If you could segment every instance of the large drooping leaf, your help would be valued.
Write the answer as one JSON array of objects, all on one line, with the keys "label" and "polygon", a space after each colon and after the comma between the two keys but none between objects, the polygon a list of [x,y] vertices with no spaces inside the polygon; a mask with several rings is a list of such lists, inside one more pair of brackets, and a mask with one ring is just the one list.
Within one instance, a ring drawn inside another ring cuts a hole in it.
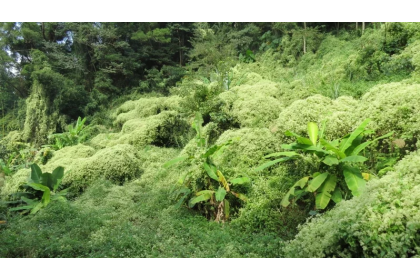
[{"label": "large drooping leaf", "polygon": [[226,188],[220,187],[219,188],[215,193],[215,195],[216,201],[220,201],[219,202],[223,201],[227,193],[225,189]]},{"label": "large drooping leaf", "polygon": [[308,186],[308,190],[309,192],[313,192],[317,190],[323,183],[327,178],[329,174],[330,173],[326,172],[319,175],[310,181]]},{"label": "large drooping leaf", "polygon": [[351,162],[355,163],[359,162],[363,162],[367,160],[367,158],[362,156],[354,155],[353,156],[349,156],[340,160],[340,162]]},{"label": "large drooping leaf", "polygon": [[303,178],[296,182],[290,189],[283,199],[282,198],[281,204],[283,207],[287,207],[290,204],[289,199],[290,195],[294,195],[294,194],[296,187],[304,188],[309,179],[309,177],[303,177]]},{"label": "large drooping leaf", "polygon": [[340,164],[339,163],[338,159],[334,156],[327,156],[322,162],[329,166],[336,165]]},{"label": "large drooping leaf", "polygon": [[257,171],[261,171],[279,162],[287,161],[288,160],[292,159],[292,157],[285,157],[271,161],[265,163],[255,169]]},{"label": "large drooping leaf", "polygon": [[319,129],[317,124],[313,122],[309,122],[307,126],[309,138],[314,146],[318,145],[317,144],[317,141],[318,137]]},{"label": "large drooping leaf", "polygon": [[238,193],[231,191],[232,194],[238,198],[246,202],[248,199],[244,194]]},{"label": "large drooping leaf", "polygon": [[60,166],[56,168],[55,168],[52,173],[52,180],[53,190],[55,191],[58,187],[58,185],[61,181],[64,176],[64,168]]},{"label": "large drooping leaf", "polygon": [[343,165],[343,172],[346,184],[351,191],[354,196],[358,196],[362,190],[363,189],[365,188],[366,183],[362,176],[361,172],[356,168],[347,165]]},{"label": "large drooping leaf", "polygon": [[189,157],[187,156],[180,156],[182,157],[178,157],[170,160],[166,162],[163,166],[165,168],[167,168],[179,162],[186,160]]},{"label": "large drooping leaf", "polygon": [[43,192],[48,191],[49,191],[49,188],[41,184],[36,183],[32,183],[31,182],[27,183],[27,185],[36,190],[43,191]]},{"label": "large drooping leaf", "polygon": [[35,163],[31,165],[31,180],[35,183],[41,183],[41,180],[42,172],[40,168],[37,164],[36,164]]},{"label": "large drooping leaf", "polygon": [[353,142],[364,130],[367,125],[370,121],[370,119],[365,119],[360,126],[353,131],[348,138],[343,139],[343,140],[340,146],[340,151],[344,152],[351,146]]},{"label": "large drooping leaf", "polygon": [[211,168],[209,164],[205,162],[203,165],[203,166],[205,170],[209,176],[211,178],[217,181],[219,181],[219,179],[215,172],[213,168]]},{"label": "large drooping leaf", "polygon": [[357,155],[368,146],[376,141],[389,137],[392,135],[393,135],[394,132],[391,132],[379,137],[378,137],[371,141],[369,141],[362,143],[356,147],[354,149],[351,153],[351,155]]},{"label": "large drooping leaf", "polygon": [[219,169],[218,171],[217,169],[217,174],[219,181],[223,186],[225,189],[225,190],[229,192],[230,190],[229,184],[228,183],[224,176]]},{"label": "large drooping leaf", "polygon": [[318,190],[316,197],[316,208],[319,209],[325,209],[325,208],[329,203],[331,199],[331,194],[335,189],[337,181],[337,177],[331,173]]},{"label": "large drooping leaf", "polygon": [[213,194],[208,193],[207,191],[206,193],[204,193],[198,196],[191,199],[189,203],[189,206],[192,207],[197,203],[204,201],[206,201],[210,199],[212,195]]}]

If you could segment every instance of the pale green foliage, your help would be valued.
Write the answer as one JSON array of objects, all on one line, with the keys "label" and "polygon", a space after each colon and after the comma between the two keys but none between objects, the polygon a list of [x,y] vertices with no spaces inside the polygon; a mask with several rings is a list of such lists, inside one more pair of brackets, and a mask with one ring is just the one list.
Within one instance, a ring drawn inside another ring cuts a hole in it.
[{"label": "pale green foliage", "polygon": [[145,118],[134,118],[125,122],[120,133],[99,134],[90,141],[91,144],[97,147],[101,148],[113,146],[119,144],[129,144],[140,148],[150,144],[153,144],[159,146],[181,146],[184,140],[182,135],[183,135],[189,126],[180,118],[176,112],[172,111],[165,111],[157,115],[153,115]]},{"label": "pale green foliage", "polygon": [[47,137],[51,133],[55,132],[58,123],[64,124],[62,117],[56,112],[50,112],[50,109],[53,105],[49,103],[48,98],[43,88],[39,82],[34,81],[31,93],[29,97],[26,102],[26,117],[24,126],[23,135],[24,140],[34,143],[38,145],[46,143]]},{"label": "pale green foliage", "polygon": [[239,173],[239,172],[244,171],[248,172],[249,169],[257,165],[262,161],[262,157],[267,154],[272,153],[280,149],[281,143],[267,128],[243,128],[236,130],[229,130],[223,133],[216,142],[218,144],[224,143],[230,139],[238,139],[235,144],[230,146],[229,149],[225,149],[224,152],[214,157],[215,162],[219,163],[226,168],[232,169]]},{"label": "pale green foliage", "polygon": [[22,133],[21,133],[18,131],[10,131],[5,137],[0,140],[0,145],[4,146],[6,149],[11,151],[17,149],[21,146],[23,141],[22,137]]},{"label": "pale green foliage", "polygon": [[271,82],[267,80],[262,80],[257,83],[250,85],[246,84],[235,87],[228,91],[222,93],[218,96],[225,102],[225,106],[222,109],[229,115],[238,120],[241,127],[268,127],[268,125],[272,120],[277,118],[279,113],[283,108],[282,102],[278,99],[280,95],[280,90],[276,83]]},{"label": "pale green foliage", "polygon": [[114,120],[114,125],[118,126],[122,126],[126,122],[130,120],[135,119],[143,118],[159,114],[160,112],[167,111],[177,111],[179,108],[179,103],[181,102],[182,98],[178,96],[171,96],[169,97],[157,97],[143,98],[136,100],[131,100],[126,102],[119,107],[116,112],[117,116],[115,122]]},{"label": "pale green foliage", "polygon": [[25,182],[30,173],[30,169],[19,169],[16,173],[11,176],[7,176],[5,182],[5,183],[0,189],[0,197],[5,198],[11,194],[17,192],[22,182]]},{"label": "pale green foliage", "polygon": [[120,144],[112,147],[102,149],[90,156],[92,149],[88,147],[84,148],[78,155],[73,155],[72,158],[67,158],[66,155],[71,153],[71,149],[83,148],[81,145],[63,149],[55,153],[53,157],[43,168],[50,172],[58,166],[66,166],[66,175],[62,181],[62,185],[74,187],[76,189],[83,189],[96,180],[103,178],[116,183],[122,183],[126,180],[134,178],[140,173],[140,161],[137,157],[137,151],[133,146],[125,144]]},{"label": "pale green foliage", "polygon": [[392,130],[395,131],[397,136],[407,139],[419,136],[420,130],[420,114],[417,113],[420,111],[420,85],[407,82],[399,82],[376,86],[363,96],[357,110],[357,114],[355,117],[359,118],[370,117],[372,120],[371,128],[379,132],[384,132]]},{"label": "pale green foliage", "polygon": [[321,123],[322,119],[327,121],[327,127],[324,138],[331,139],[344,136],[352,130],[357,124],[357,120],[354,116],[355,107],[357,106],[358,102],[350,97],[341,97],[335,100],[319,95],[315,95],[305,99],[296,101],[286,108],[279,114],[279,118],[274,122],[271,128],[272,131],[277,133],[282,142],[287,139],[283,132],[289,130],[301,135],[305,134],[307,129],[307,123],[310,122]]},{"label": "pale green foliage", "polygon": [[418,207],[420,200],[420,179],[418,175],[420,163],[420,154],[416,152],[404,158],[404,159],[396,165],[395,172],[389,173],[381,179],[369,182],[365,191],[359,196],[347,201],[343,201],[332,210],[311,220],[305,225],[301,227],[298,236],[285,247],[285,253],[287,257],[411,257],[420,255],[419,240],[420,218]]}]

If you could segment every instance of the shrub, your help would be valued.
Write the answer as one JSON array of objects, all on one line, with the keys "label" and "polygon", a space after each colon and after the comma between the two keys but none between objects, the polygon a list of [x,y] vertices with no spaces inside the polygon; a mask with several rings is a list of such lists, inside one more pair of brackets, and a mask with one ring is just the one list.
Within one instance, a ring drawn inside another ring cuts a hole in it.
[{"label": "shrub", "polygon": [[418,245],[420,240],[419,231],[419,221],[418,206],[420,202],[419,181],[419,169],[420,155],[416,151],[402,160],[395,166],[395,172],[391,172],[382,178],[373,180],[368,183],[364,192],[359,196],[347,201],[342,201],[332,210],[322,215],[318,215],[301,227],[299,233],[294,240],[287,244],[284,251],[287,257],[411,257],[420,255],[420,249]]}]

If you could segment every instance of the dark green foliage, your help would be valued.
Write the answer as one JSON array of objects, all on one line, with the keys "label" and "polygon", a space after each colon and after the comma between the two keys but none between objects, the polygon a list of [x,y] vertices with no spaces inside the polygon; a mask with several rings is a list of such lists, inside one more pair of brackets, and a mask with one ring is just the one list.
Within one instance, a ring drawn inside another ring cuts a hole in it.
[{"label": "dark green foliage", "polygon": [[31,164],[31,174],[27,182],[22,183],[21,190],[24,191],[12,195],[16,200],[9,202],[15,204],[22,204],[10,209],[10,211],[23,211],[20,213],[24,214],[28,213],[33,214],[37,213],[39,210],[48,206],[51,201],[57,201],[55,200],[66,201],[65,196],[67,193],[67,189],[65,190],[58,191],[59,187],[64,175],[64,167],[58,167],[51,173],[45,172],[43,173],[37,164]]}]

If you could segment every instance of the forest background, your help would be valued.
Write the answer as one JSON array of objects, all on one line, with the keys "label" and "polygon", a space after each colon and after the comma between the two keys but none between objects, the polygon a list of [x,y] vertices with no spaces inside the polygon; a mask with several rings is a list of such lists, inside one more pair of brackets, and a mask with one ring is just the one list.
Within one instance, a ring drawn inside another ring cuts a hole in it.
[{"label": "forest background", "polygon": [[[79,116],[88,116],[88,123],[106,125],[107,118],[99,114],[109,109],[113,109],[127,100],[137,98],[144,94],[159,94],[156,96],[166,96],[170,94],[168,89],[194,70],[210,78],[210,72],[215,69],[205,69],[207,65],[216,66],[222,59],[228,68],[240,63],[251,63],[254,57],[269,49],[279,47],[265,45],[268,35],[271,42],[283,37],[286,32],[291,39],[296,31],[296,36],[294,59],[298,60],[309,50],[314,52],[323,38],[316,38],[321,34],[330,34],[337,36],[356,30],[355,22],[345,23],[326,22],[318,24],[298,22],[284,25],[267,23],[255,24],[238,23],[222,24],[204,23],[200,26],[196,24],[155,24],[141,23],[135,24],[111,23],[93,24],[52,23],[22,25],[20,32],[24,32],[30,42],[26,43],[19,42],[20,33],[13,33],[16,26],[11,24],[4,27],[10,33],[1,42],[13,47],[2,54],[2,77],[6,82],[2,83],[2,134],[6,135],[9,131],[24,130],[27,109],[25,100],[29,97],[34,81],[54,81],[50,84],[45,83],[46,92],[56,92],[60,87],[60,98],[49,95],[51,112],[59,112],[60,116],[44,136],[38,139],[39,132],[29,133],[26,137],[38,145],[45,144],[49,132],[53,130],[58,133],[65,131],[67,124],[76,121]],[[217,29],[212,42],[197,42],[197,29]],[[409,75],[413,70],[412,66],[401,66],[405,69],[401,78],[391,74],[393,79],[400,80]],[[308,50],[304,49],[301,33],[308,29]],[[369,80],[376,82],[384,78],[385,74],[373,73]],[[367,22],[365,29],[381,30],[381,26]],[[359,23],[357,35],[362,36],[362,22]],[[209,46],[217,48],[227,53],[210,51]],[[327,90],[332,94],[338,89],[333,85]],[[284,63],[294,63],[290,58],[285,58]],[[388,56],[394,55],[395,50],[389,50]],[[358,95],[367,90],[362,86]],[[220,55],[212,58],[208,53]],[[125,39],[119,42],[121,33]]]}]

